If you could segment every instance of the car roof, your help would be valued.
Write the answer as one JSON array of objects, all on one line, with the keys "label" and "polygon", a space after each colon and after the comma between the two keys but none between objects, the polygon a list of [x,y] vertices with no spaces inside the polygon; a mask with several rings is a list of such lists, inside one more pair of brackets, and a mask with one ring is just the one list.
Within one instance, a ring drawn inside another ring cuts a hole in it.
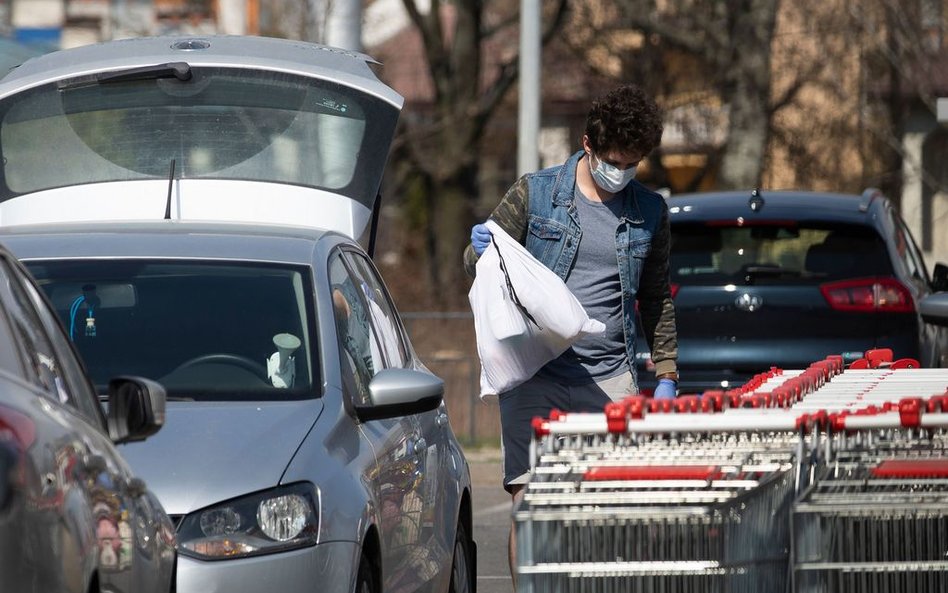
[{"label": "car roof", "polygon": [[307,42],[254,36],[204,36],[170,35],[115,40],[53,52],[27,60],[0,80],[0,97],[30,87],[50,82],[99,72],[125,69],[181,61],[193,66],[212,66],[272,70],[332,80],[385,100],[400,109],[404,100],[399,94],[376,78],[368,63],[378,63],[365,54]]},{"label": "car roof", "polygon": [[824,192],[782,190],[778,191],[758,190],[758,200],[754,200],[753,191],[704,192],[676,195],[666,199],[672,222],[698,222],[712,220],[725,220],[742,217],[748,220],[755,218],[770,220],[820,221],[859,224],[870,224],[873,210],[886,200],[880,193],[869,189],[861,195]]},{"label": "car roof", "polygon": [[0,241],[20,259],[121,258],[224,259],[238,261],[256,261],[311,265],[317,244],[322,238],[331,235],[341,241],[345,238],[338,233],[313,229],[272,225],[260,225],[174,221],[154,222],[53,224],[0,227]]},{"label": "car roof", "polygon": [[38,47],[30,46],[20,43],[5,37],[0,37],[0,78],[10,70],[14,68],[27,59],[43,54],[44,50]]}]

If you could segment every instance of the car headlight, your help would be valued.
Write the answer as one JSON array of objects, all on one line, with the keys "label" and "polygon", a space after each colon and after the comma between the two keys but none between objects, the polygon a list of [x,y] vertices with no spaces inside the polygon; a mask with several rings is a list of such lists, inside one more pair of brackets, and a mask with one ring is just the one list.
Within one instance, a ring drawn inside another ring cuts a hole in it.
[{"label": "car headlight", "polygon": [[299,483],[249,495],[197,511],[184,517],[178,530],[178,545],[180,554],[206,560],[238,558],[283,551],[313,545],[317,542],[318,528],[317,495],[314,485],[307,483]]}]

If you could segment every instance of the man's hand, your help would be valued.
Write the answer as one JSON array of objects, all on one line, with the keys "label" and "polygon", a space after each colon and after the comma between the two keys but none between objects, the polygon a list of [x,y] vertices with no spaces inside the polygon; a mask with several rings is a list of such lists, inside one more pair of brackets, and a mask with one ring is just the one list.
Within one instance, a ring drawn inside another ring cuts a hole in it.
[{"label": "man's hand", "polygon": [[486,249],[490,243],[492,235],[491,233],[485,224],[477,224],[472,227],[471,234],[471,243],[474,251],[477,256],[480,257]]},{"label": "man's hand", "polygon": [[673,379],[662,378],[659,381],[654,391],[654,399],[672,399],[676,397],[677,391],[677,384]]}]

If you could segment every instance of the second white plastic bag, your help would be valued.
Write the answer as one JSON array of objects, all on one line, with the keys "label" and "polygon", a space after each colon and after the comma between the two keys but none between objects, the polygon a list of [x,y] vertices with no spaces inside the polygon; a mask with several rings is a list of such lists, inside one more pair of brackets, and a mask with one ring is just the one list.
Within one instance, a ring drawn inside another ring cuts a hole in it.
[{"label": "second white plastic bag", "polygon": [[480,394],[482,398],[490,398],[521,384],[534,375],[541,367],[561,354],[581,337],[604,333],[605,324],[590,318],[563,281],[551,270],[538,261],[518,242],[512,238],[490,219],[486,224],[492,234],[492,241],[476,263],[476,276],[468,297],[474,314],[478,353],[481,361]]}]

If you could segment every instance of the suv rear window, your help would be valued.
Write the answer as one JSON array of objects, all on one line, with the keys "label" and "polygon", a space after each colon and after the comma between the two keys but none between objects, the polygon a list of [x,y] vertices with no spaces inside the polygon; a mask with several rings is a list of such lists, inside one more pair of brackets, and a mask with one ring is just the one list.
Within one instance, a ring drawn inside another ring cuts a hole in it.
[{"label": "suv rear window", "polygon": [[792,221],[766,221],[740,225],[729,220],[720,222],[678,223],[671,226],[672,238],[670,260],[670,274],[672,283],[693,285],[790,283],[801,284],[819,284],[828,280],[891,275],[893,271],[884,241],[871,227],[852,225],[814,225]]}]

